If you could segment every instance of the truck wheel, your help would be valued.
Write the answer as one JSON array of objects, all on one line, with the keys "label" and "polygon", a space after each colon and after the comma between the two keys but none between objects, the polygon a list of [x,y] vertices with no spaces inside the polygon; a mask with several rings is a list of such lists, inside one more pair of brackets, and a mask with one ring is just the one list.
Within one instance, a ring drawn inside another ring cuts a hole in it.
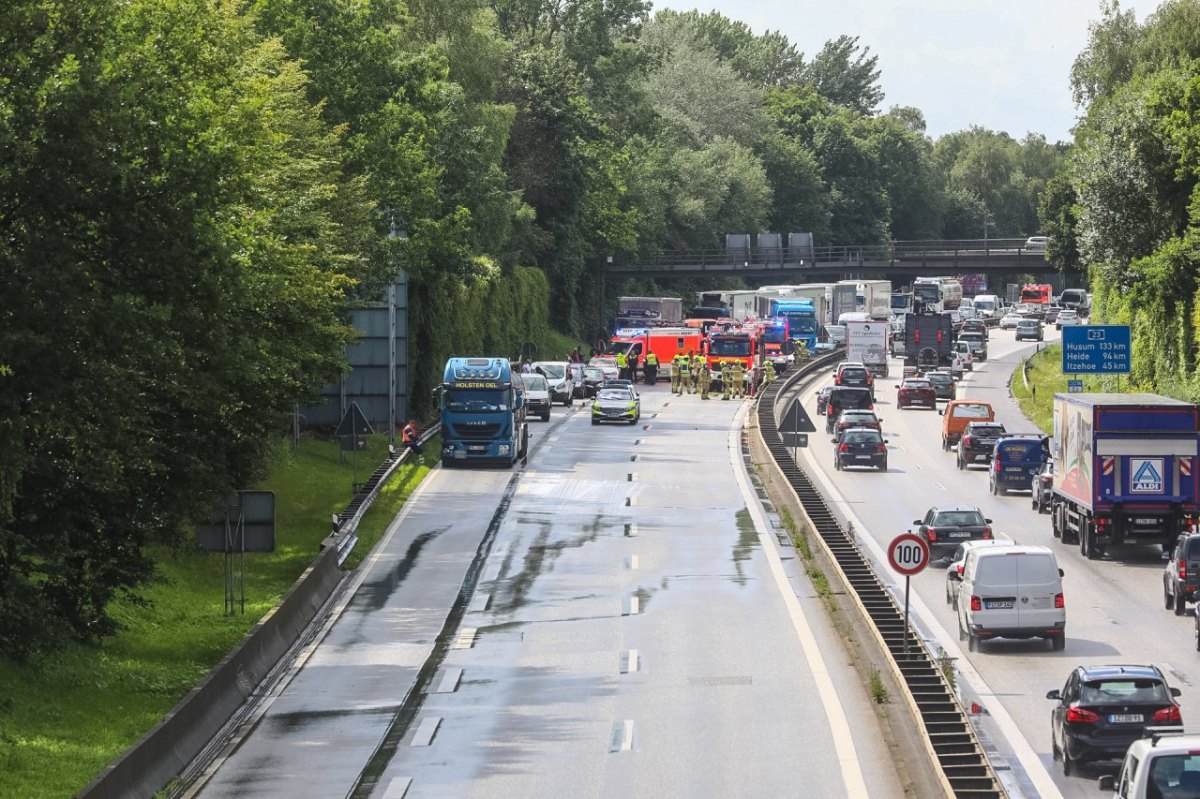
[{"label": "truck wheel", "polygon": [[1062,531],[1059,524],[1059,515],[1053,507],[1051,509],[1051,524],[1053,537],[1061,540],[1062,536]]},{"label": "truck wheel", "polygon": [[1174,598],[1174,614],[1177,616],[1183,616],[1186,612],[1186,601],[1185,597],[1182,593],[1178,593]]}]

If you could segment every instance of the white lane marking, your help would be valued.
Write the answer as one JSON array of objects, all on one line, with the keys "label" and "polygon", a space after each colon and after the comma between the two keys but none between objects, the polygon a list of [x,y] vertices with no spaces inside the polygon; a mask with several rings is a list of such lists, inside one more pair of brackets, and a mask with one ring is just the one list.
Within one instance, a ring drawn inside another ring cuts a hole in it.
[{"label": "white lane marking", "polygon": [[[958,675],[980,699],[1022,766],[1041,799],[1062,799],[1062,794],[1040,758],[1002,704],[1002,698],[994,693],[960,648],[957,636],[949,634],[918,594],[912,593],[910,597],[910,611],[933,635],[936,642],[947,654],[955,659]],[[873,536],[863,532],[871,529],[858,518],[850,505],[817,465],[815,459],[805,451],[807,473],[821,482],[825,496],[842,499],[842,510],[847,520],[859,532],[856,539],[872,553],[881,580],[898,596],[901,589],[890,571],[878,568],[878,564],[887,564],[886,552]]]},{"label": "white lane marking", "polygon": [[740,432],[750,406],[743,404],[731,424],[728,450],[736,481],[752,516],[761,547],[804,653],[829,724],[845,790],[845,797],[870,797],[868,791],[850,725],[837,694],[834,682],[814,634],[805,617],[793,586],[784,570],[775,548],[769,544],[768,532],[770,528],[756,493],[751,487],[740,445]]},{"label": "white lane marking", "polygon": [[633,673],[638,671],[640,666],[640,657],[637,649],[630,649],[622,654],[620,670],[623,674]]},{"label": "white lane marking", "polygon": [[633,720],[625,720],[623,721],[614,723],[609,751],[614,753],[616,752],[629,751],[633,749],[634,724]]},{"label": "white lane marking", "polygon": [[632,472],[627,474],[627,482],[634,482],[638,480],[638,472]]},{"label": "white lane marking", "polygon": [[477,593],[473,595],[471,603],[469,607],[469,612],[485,612],[490,602],[491,597],[491,593]]},{"label": "white lane marking", "polygon": [[636,523],[629,523],[625,525],[625,537],[636,537],[638,532],[638,527]]},{"label": "white lane marking", "polygon": [[1179,671],[1171,664],[1165,661],[1162,665],[1164,666],[1165,670],[1172,674],[1181,682],[1190,687],[1192,683],[1185,675]]},{"label": "white lane marking", "polygon": [[636,497],[626,497],[625,506],[632,507],[636,505]]},{"label": "white lane marking", "polygon": [[1110,624],[1117,625],[1118,621],[1108,613],[1102,607],[1093,607],[1094,611]]},{"label": "white lane marking", "polygon": [[397,777],[391,779],[383,795],[383,799],[404,799],[410,786],[412,781],[412,777]]},{"label": "white lane marking", "polygon": [[629,557],[625,561],[625,566],[627,570],[639,570],[639,556],[634,555]]},{"label": "white lane marking", "polygon": [[625,602],[625,606],[623,609],[622,615],[638,615],[640,611],[640,600],[638,596],[635,595],[628,598]]},{"label": "white lane marking", "polygon": [[436,693],[451,693],[456,691],[462,676],[463,668],[450,667],[445,669],[441,679],[433,692]]},{"label": "white lane marking", "polygon": [[457,649],[468,649],[472,648],[476,640],[477,632],[477,628],[463,627],[460,631],[452,648]]},{"label": "white lane marking", "polygon": [[415,734],[409,746],[418,747],[426,747],[430,745],[439,727],[442,720],[440,717],[426,717],[422,721]]},{"label": "white lane marking", "polygon": [[943,491],[947,490],[947,487],[939,482],[935,481],[932,481],[932,485],[936,488]]}]

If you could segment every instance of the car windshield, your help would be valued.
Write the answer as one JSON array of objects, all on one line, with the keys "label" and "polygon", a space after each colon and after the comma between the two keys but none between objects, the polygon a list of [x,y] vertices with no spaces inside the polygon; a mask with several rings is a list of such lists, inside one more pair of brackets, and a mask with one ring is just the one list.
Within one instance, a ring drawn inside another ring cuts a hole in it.
[{"label": "car windshield", "polygon": [[584,379],[590,381],[602,381],[604,378],[603,371],[597,368],[588,367],[583,370]]},{"label": "car windshield", "polygon": [[842,370],[841,374],[843,379],[865,379],[867,373],[865,369],[861,368],[847,368]]},{"label": "car windshield", "polygon": [[1005,429],[1002,425],[996,424],[980,425],[982,424],[973,423],[968,426],[968,433],[973,435],[994,436],[1005,434]]},{"label": "car windshield", "polygon": [[877,421],[874,412],[857,410],[859,411],[844,411],[842,415],[843,421],[848,421],[856,423],[871,422]]},{"label": "car windshield", "polygon": [[948,383],[952,382],[952,378],[949,374],[941,373],[929,373],[927,376],[927,382],[932,383]]},{"label": "car windshield", "polygon": [[1150,762],[1148,780],[1158,791],[1157,795],[1164,797],[1182,797],[1186,799],[1200,799],[1200,753],[1190,752],[1155,756]]},{"label": "car windshield", "polygon": [[955,511],[943,511],[936,514],[934,521],[934,526],[981,526],[985,523],[980,511],[971,511],[957,510]]},{"label": "car windshield", "polygon": [[632,401],[633,397],[629,391],[618,389],[604,389],[598,393],[597,400],[601,401],[620,402],[627,402]]},{"label": "car windshield", "polygon": [[931,382],[928,380],[918,380],[908,379],[901,384],[905,388],[911,388],[918,389],[931,387]]},{"label": "car windshield", "polygon": [[522,379],[527,389],[534,391],[548,391],[548,386],[546,379],[540,375],[524,374]]},{"label": "car windshield", "polygon": [[1038,320],[1030,320],[1022,319],[1018,324],[1019,327],[1038,327]]},{"label": "car windshield", "polygon": [[448,389],[444,395],[445,408],[449,411],[456,412],[502,412],[508,410],[508,392],[495,390],[476,390]]},{"label": "car windshield", "polygon": [[548,378],[557,380],[564,377],[566,368],[565,364],[557,363],[544,362],[535,364],[535,369],[540,369],[543,374]]},{"label": "car windshield", "polygon": [[1170,703],[1171,697],[1163,681],[1152,679],[1136,679],[1122,678],[1086,681],[1081,684],[1080,702],[1087,705],[1104,704],[1149,703]]},{"label": "car windshield", "polygon": [[750,340],[747,338],[727,338],[715,337],[710,344],[709,354],[713,356],[722,357],[742,357],[750,355]]},{"label": "car windshield", "polygon": [[847,443],[877,443],[881,442],[880,436],[876,431],[860,430],[852,430],[845,433],[842,440]]}]

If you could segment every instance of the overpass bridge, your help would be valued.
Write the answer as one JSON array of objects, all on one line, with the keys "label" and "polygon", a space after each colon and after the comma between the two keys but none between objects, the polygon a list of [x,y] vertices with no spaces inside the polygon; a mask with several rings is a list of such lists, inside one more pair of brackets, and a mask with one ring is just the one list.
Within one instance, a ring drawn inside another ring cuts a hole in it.
[{"label": "overpass bridge", "polygon": [[641,258],[631,256],[615,257],[603,267],[603,279],[644,278],[650,279],[728,277],[766,279],[776,282],[820,282],[859,278],[887,278],[897,285],[910,282],[914,277],[972,273],[1013,280],[1023,274],[1033,275],[1038,281],[1058,284],[1060,276],[1043,252],[1025,248],[1025,239],[1007,239],[894,242],[886,245],[792,248],[729,248],[680,252],[657,252]]}]

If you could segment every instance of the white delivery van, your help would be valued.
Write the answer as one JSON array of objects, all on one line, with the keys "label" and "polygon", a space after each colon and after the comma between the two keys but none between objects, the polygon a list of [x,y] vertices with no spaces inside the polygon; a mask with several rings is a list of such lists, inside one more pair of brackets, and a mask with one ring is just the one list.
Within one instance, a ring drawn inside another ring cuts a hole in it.
[{"label": "white delivery van", "polygon": [[985,319],[999,319],[1002,315],[1001,311],[1003,306],[998,295],[977,295],[973,300],[973,304],[978,316]]},{"label": "white delivery van", "polygon": [[1062,650],[1065,645],[1065,605],[1062,584],[1062,574],[1052,550],[1046,547],[1021,545],[973,550],[967,554],[958,596],[959,638],[968,640],[969,651],[978,651],[982,640],[997,638],[1042,638],[1050,641],[1053,649]]}]

